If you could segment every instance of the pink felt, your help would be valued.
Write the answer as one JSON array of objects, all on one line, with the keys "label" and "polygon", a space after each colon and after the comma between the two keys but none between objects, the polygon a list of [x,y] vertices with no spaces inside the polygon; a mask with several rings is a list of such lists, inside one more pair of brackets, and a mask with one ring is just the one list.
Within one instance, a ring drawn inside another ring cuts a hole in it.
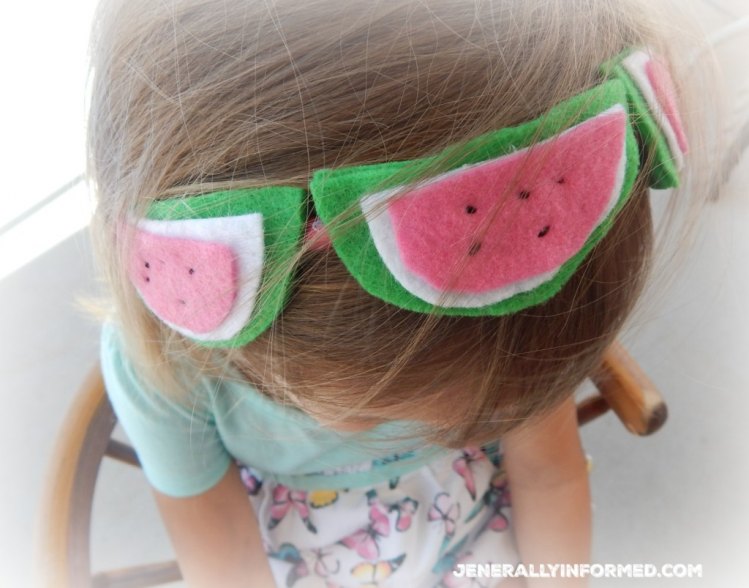
[{"label": "pink felt", "polygon": [[315,217],[307,222],[305,234],[305,240],[310,243],[310,249],[315,250],[323,250],[329,248],[332,244],[328,233],[322,221],[319,217]]},{"label": "pink felt", "polygon": [[185,328],[199,334],[210,332],[219,326],[229,314],[237,294],[237,266],[234,254],[230,247],[224,244],[159,235],[140,229],[136,233],[129,268],[129,275],[141,296],[151,310],[161,319],[175,326]]},{"label": "pink felt", "polygon": [[536,146],[454,172],[396,199],[388,205],[388,211],[402,260],[407,267],[434,287],[447,292],[480,293],[496,289],[556,269],[580,249],[618,193],[619,172],[624,155],[626,115],[622,108],[604,113]]},{"label": "pink felt", "polygon": [[645,64],[645,70],[654,92],[676,137],[679,147],[684,154],[688,151],[688,142],[678,110],[675,88],[672,79],[668,70],[663,64],[656,60],[652,59]]}]

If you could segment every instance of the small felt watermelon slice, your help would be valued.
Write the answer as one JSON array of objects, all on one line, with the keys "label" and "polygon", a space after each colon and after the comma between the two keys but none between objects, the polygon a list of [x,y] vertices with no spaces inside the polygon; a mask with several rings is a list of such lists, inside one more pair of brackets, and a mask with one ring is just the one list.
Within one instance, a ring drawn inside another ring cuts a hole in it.
[{"label": "small felt watermelon slice", "polygon": [[134,241],[129,270],[131,279],[145,303],[160,319],[182,334],[198,340],[217,341],[232,339],[247,322],[254,305],[262,274],[264,244],[262,214],[255,213],[236,217],[181,220],[143,220],[138,225]]},{"label": "small felt watermelon slice", "polygon": [[[385,264],[398,282],[412,294],[430,303],[441,304],[447,292],[451,307],[481,307],[490,305],[535,288],[551,279],[563,264],[578,252],[596,227],[610,214],[620,197],[626,164],[627,112],[619,105],[540,144],[489,161],[467,166],[440,176],[402,196],[397,196],[398,188],[366,196],[361,203],[375,245]],[[387,214],[376,213],[383,203],[387,203]]]},{"label": "small felt watermelon slice", "polygon": [[291,277],[291,261],[297,249],[303,226],[305,191],[297,188],[271,187],[259,189],[243,189],[154,202],[145,218],[136,223],[128,270],[130,279],[146,305],[155,315],[175,330],[207,346],[229,347],[243,345],[265,330],[282,309],[285,302]]},{"label": "small felt watermelon slice", "polygon": [[684,166],[684,156],[688,151],[688,141],[678,109],[677,94],[674,84],[668,69],[657,57],[643,50],[632,51],[623,59],[603,67],[624,81],[628,88],[629,99],[636,127],[645,144],[654,156],[653,167],[651,171],[651,185],[656,188],[666,188],[678,186],[679,181],[679,172]]}]

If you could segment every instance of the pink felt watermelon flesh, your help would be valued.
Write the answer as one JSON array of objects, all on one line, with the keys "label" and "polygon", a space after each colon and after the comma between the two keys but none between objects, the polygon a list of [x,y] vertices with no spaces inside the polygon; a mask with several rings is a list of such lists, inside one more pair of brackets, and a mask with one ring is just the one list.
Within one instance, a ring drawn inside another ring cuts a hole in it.
[{"label": "pink felt watermelon flesh", "polygon": [[678,170],[683,167],[684,155],[688,150],[688,144],[686,134],[678,110],[675,86],[668,70],[662,63],[643,51],[636,51],[622,61],[622,65],[635,83],[646,101],[655,121],[660,128],[665,138]]},{"label": "pink felt watermelon flesh", "polygon": [[234,256],[230,248],[223,244],[158,235],[140,229],[135,235],[134,250],[131,260],[130,274],[143,299],[153,312],[167,322],[200,334],[208,332],[218,327],[229,314],[237,294],[236,280],[237,270]]},{"label": "pink felt watermelon flesh", "polygon": [[220,341],[229,339],[238,333],[246,323],[253,309],[261,277],[264,245],[262,216],[259,212],[233,217],[227,217],[183,220],[143,220],[136,226],[128,270],[130,278],[144,302],[161,320],[183,334],[201,341]]},{"label": "pink felt watermelon flesh", "polygon": [[[622,105],[616,106],[534,147],[447,173],[401,196],[393,197],[397,189],[364,197],[362,204],[376,248],[397,281],[413,294],[430,303],[439,303],[444,292],[452,293],[450,306],[476,307],[494,303],[531,289],[551,279],[562,265],[579,251],[592,232],[606,217],[619,199],[626,165],[625,145],[628,115]],[[374,214],[377,203],[387,202],[387,214]]]},{"label": "pink felt watermelon flesh", "polygon": [[668,71],[660,62],[650,59],[645,66],[645,70],[654,92],[675,135],[680,151],[685,154],[688,150],[688,145],[686,136],[678,110],[676,98],[676,92],[670,75]]}]

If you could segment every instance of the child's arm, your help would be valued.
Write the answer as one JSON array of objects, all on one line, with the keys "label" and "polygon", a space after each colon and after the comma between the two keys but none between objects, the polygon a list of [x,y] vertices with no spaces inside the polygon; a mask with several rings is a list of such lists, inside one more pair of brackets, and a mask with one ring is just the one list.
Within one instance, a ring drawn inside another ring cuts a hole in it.
[{"label": "child's arm", "polygon": [[[520,556],[523,563],[586,563],[590,561],[591,532],[590,490],[585,456],[579,439],[574,398],[571,396],[549,415],[503,437],[505,464],[511,493],[513,519]],[[529,579],[528,586],[559,586],[570,587],[587,586],[587,581],[582,579],[556,579],[551,580]]]},{"label": "child's arm", "polygon": [[154,491],[159,509],[168,531],[184,578],[189,588],[276,588],[263,547],[255,515],[236,468],[231,466],[220,482],[209,490],[199,495],[185,498],[176,498]]}]

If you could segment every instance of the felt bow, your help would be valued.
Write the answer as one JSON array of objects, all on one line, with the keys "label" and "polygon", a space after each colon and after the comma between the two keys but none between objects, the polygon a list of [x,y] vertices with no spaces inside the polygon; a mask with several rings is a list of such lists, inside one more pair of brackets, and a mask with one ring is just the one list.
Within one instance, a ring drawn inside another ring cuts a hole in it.
[{"label": "felt bow", "polygon": [[[555,106],[538,119],[482,135],[427,158],[315,171],[307,189],[280,186],[225,191],[153,202],[144,219],[137,220],[129,258],[128,274],[141,298],[157,317],[179,332],[209,347],[241,347],[265,331],[282,311],[293,286],[294,261],[306,237],[312,249],[331,247],[364,290],[385,301],[414,312],[467,316],[503,315],[542,303],[560,291],[595,245],[607,234],[630,195],[640,168],[640,147],[648,155],[650,184],[659,188],[677,185],[688,142],[677,108],[676,90],[665,64],[644,50],[629,50],[601,67],[604,82]],[[348,226],[344,232],[335,228],[338,221]],[[309,208],[318,216],[307,218]]]}]

